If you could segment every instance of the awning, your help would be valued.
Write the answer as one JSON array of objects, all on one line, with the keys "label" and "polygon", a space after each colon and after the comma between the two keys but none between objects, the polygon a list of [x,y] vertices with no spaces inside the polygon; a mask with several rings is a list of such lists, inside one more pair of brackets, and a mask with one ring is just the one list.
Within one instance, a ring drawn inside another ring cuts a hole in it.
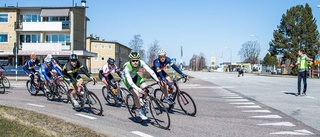
[{"label": "awning", "polygon": [[42,9],[40,15],[42,17],[55,17],[59,16],[60,17],[64,17],[69,16],[69,9]]}]

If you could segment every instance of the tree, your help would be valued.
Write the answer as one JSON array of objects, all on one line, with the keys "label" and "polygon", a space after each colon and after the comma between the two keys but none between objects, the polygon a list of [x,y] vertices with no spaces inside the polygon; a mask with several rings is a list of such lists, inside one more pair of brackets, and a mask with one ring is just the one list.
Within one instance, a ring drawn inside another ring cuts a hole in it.
[{"label": "tree", "polygon": [[[292,63],[292,62],[296,62],[297,54],[297,49],[304,49],[306,54],[310,57],[314,57],[317,52],[316,52],[318,44],[318,37],[319,33],[317,29],[316,21],[312,14],[312,10],[308,4],[305,4],[305,8],[303,5],[298,5],[287,10],[286,14],[283,14],[281,21],[279,26],[277,26],[278,29],[273,32],[274,39],[268,44],[270,45],[269,52],[273,55],[281,55]],[[294,75],[297,71],[296,67],[294,69]]]},{"label": "tree", "polygon": [[255,64],[258,60],[258,58],[260,54],[260,46],[259,42],[255,41],[248,41],[242,45],[242,47],[238,53],[238,54],[243,60],[243,62],[248,63]]},{"label": "tree", "polygon": [[278,61],[276,56],[272,56],[268,53],[267,53],[264,58],[263,60],[263,64],[266,66],[271,66],[278,65]]},{"label": "tree", "polygon": [[191,59],[190,58],[189,64],[189,68],[191,68],[191,70],[195,71],[199,71],[204,69],[205,67],[206,69],[206,61],[203,53],[200,53],[200,55],[195,55],[195,53]]},{"label": "tree", "polygon": [[129,42],[130,47],[132,50],[133,51],[140,53],[141,59],[144,60],[145,54],[145,52],[143,48],[143,43],[144,45],[142,38],[141,40],[141,35],[134,35],[133,39]]},{"label": "tree", "polygon": [[148,57],[148,64],[151,65],[152,65],[152,63],[157,57],[157,52],[158,52],[160,48],[159,43],[159,41],[155,40],[154,41],[154,42],[150,44],[149,43],[148,55],[147,59]]}]

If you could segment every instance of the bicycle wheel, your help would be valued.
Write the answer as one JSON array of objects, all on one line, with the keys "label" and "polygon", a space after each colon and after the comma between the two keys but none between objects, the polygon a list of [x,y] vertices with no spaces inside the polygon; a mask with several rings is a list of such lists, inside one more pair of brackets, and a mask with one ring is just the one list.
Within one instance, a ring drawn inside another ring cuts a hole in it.
[{"label": "bicycle wheel", "polygon": [[60,80],[59,85],[61,85],[63,88],[64,86],[64,90],[65,88],[67,92],[69,90],[69,86],[67,82],[64,80]]},{"label": "bicycle wheel", "polygon": [[87,103],[88,103],[92,113],[96,115],[97,115],[101,116],[103,112],[103,110],[100,100],[98,98],[93,92],[89,91],[88,90],[88,94],[87,98],[88,96],[87,101],[88,99]]},{"label": "bicycle wheel", "polygon": [[1,78],[0,83],[0,93],[3,94],[5,93],[5,88],[6,88]]},{"label": "bicycle wheel", "polygon": [[62,102],[67,103],[68,103],[69,99],[68,101],[67,91],[62,85],[58,84],[57,87],[57,95],[60,99]]},{"label": "bicycle wheel", "polygon": [[193,100],[189,94],[183,91],[180,91],[180,93],[178,93],[177,100],[178,98],[178,102],[182,110],[188,115],[193,116],[195,115],[197,110],[196,107],[196,106]]},{"label": "bicycle wheel", "polygon": [[169,129],[170,125],[170,118],[168,112],[166,108],[162,102],[156,98],[152,97],[150,97],[149,105],[150,109],[150,112],[153,118],[159,126],[161,128],[165,129]]},{"label": "bicycle wheel", "polygon": [[31,95],[35,96],[39,93],[38,92],[35,88],[33,84],[34,90],[33,92],[30,88],[31,85],[30,80],[27,80],[26,85],[28,91]]},{"label": "bicycle wheel", "polygon": [[132,116],[132,120],[135,122],[141,122],[142,120],[139,116],[139,114],[136,114],[135,108],[136,109],[134,101],[134,98],[132,94],[128,94],[126,97],[126,105],[131,116]]},{"label": "bicycle wheel", "polygon": [[126,98],[129,93],[130,95],[130,92],[125,88],[121,87],[120,89],[120,93],[119,96],[120,94],[120,99],[119,100],[122,104],[126,104]]},{"label": "bicycle wheel", "polygon": [[50,85],[49,88],[50,91],[45,91],[45,95],[48,100],[53,101],[55,99],[55,95],[56,89],[57,88],[56,85]]},{"label": "bicycle wheel", "polygon": [[155,89],[154,93],[154,97],[156,98],[161,102],[162,102],[169,112],[174,106],[173,104],[171,105],[170,105],[166,102],[164,98],[165,98],[165,97],[161,89]]},{"label": "bicycle wheel", "polygon": [[10,82],[7,77],[3,76],[2,75],[2,80],[4,85],[5,85],[6,88],[10,88]]},{"label": "bicycle wheel", "polygon": [[109,92],[108,94],[108,90],[106,86],[103,86],[102,91],[103,96],[109,105],[110,103],[111,106],[115,106],[118,102],[118,101],[116,97],[113,93]]}]

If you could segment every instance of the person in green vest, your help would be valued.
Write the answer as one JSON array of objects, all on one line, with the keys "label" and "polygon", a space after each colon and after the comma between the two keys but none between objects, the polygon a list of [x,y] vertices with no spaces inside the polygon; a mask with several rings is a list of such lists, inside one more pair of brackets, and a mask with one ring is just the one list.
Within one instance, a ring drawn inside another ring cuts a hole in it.
[{"label": "person in green vest", "polygon": [[[297,61],[295,65],[297,65],[298,69],[298,93],[297,91],[296,96],[298,96],[302,95],[302,96],[306,95],[307,85],[307,77],[308,65],[308,61],[312,61],[314,59],[309,58],[305,53],[304,55],[304,51],[303,49],[299,49],[298,52],[299,57],[298,55],[297,60]],[[303,86],[303,90],[302,94],[300,94],[301,88],[301,79],[302,79],[304,84]]]}]

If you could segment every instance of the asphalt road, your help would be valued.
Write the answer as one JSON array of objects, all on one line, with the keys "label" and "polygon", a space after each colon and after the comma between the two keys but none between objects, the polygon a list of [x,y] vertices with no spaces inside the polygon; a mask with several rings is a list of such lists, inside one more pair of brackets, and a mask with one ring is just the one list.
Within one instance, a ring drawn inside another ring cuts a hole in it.
[{"label": "asphalt road", "polygon": [[163,130],[153,125],[153,121],[147,121],[140,123],[136,123],[132,121],[127,109],[123,106],[116,107],[107,105],[101,93],[102,82],[94,86],[88,87],[99,96],[104,108],[104,116],[98,116],[85,112],[77,112],[72,109],[72,105],[56,101],[49,101],[41,94],[38,96],[32,96],[27,92],[24,81],[12,81],[12,88],[7,90],[6,94],[0,94],[0,104],[22,108],[54,116],[79,125],[90,128],[106,135],[113,136],[151,136],[164,136],[168,137],[175,136],[182,136],[186,137],[197,136],[205,137],[210,136],[255,136],[259,137],[264,136],[288,136],[297,135],[320,136],[319,127],[319,102],[320,94],[316,92],[316,87],[317,80],[309,80],[308,96],[302,97],[296,97],[290,94],[295,91],[296,85],[296,78],[269,77],[252,75],[246,75],[243,77],[236,77],[236,74],[222,73],[196,72],[185,72],[195,77],[186,83],[180,83],[181,89],[189,93],[193,98],[197,106],[197,113],[195,117],[188,116],[183,113],[177,105],[173,112],[170,113],[171,123],[170,130]]}]

